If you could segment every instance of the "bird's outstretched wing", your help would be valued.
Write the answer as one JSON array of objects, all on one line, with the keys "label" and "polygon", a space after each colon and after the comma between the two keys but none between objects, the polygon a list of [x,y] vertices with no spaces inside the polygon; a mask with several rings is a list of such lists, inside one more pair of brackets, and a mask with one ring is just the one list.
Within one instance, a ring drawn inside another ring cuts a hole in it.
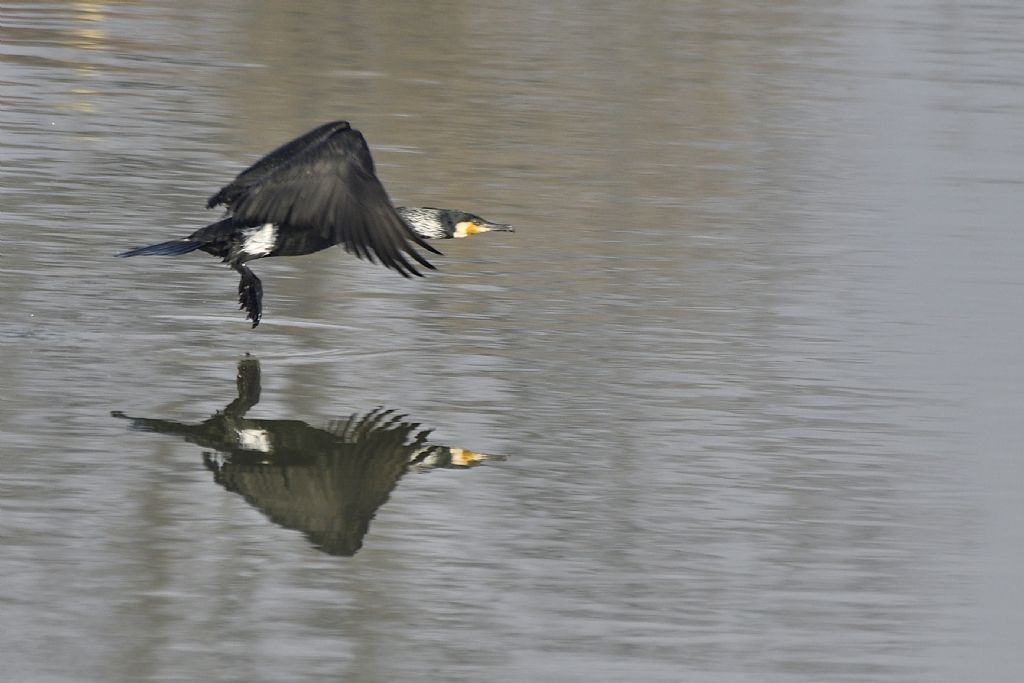
[{"label": "bird's outstretched wing", "polygon": [[217,193],[208,199],[207,209],[223,204],[232,210],[239,198],[251,189],[259,185],[262,180],[280,166],[290,162],[307,149],[314,148],[336,133],[351,129],[348,121],[334,121],[320,126],[280,146],[243,171],[229,184],[225,186]]},{"label": "bird's outstretched wing", "polygon": [[376,260],[405,276],[420,275],[407,256],[427,268],[435,269],[414,247],[418,246],[433,253],[440,253],[412,231],[397,213],[375,173],[373,161],[364,137],[346,122],[339,121],[323,125],[276,149],[239,174],[235,180],[209,199],[208,207],[225,204],[235,218],[248,225],[274,224],[285,233],[309,232],[342,244],[347,251],[372,262]]}]

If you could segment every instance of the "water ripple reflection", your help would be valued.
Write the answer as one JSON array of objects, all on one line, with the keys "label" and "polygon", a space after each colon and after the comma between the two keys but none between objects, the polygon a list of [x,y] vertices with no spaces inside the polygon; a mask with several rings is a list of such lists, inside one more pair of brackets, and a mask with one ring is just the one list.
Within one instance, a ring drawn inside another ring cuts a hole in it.
[{"label": "water ripple reflection", "polygon": [[248,419],[244,415],[260,401],[261,375],[259,361],[248,357],[238,362],[237,398],[202,423],[192,424],[156,418],[133,417],[116,410],[111,416],[128,419],[132,430],[174,435],[204,448],[203,461],[217,484],[239,495],[278,525],[303,532],[316,547],[331,555],[352,556],[361,548],[371,520],[409,469],[422,472],[437,468],[463,469],[506,457],[428,443],[431,430],[391,410],[381,408],[331,422],[321,429],[298,420]]}]

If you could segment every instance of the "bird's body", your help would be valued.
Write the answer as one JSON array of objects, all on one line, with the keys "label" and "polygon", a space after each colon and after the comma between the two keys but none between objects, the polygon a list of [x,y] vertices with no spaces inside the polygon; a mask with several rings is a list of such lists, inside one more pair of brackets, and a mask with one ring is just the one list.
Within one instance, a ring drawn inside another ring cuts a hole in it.
[{"label": "bird's body", "polygon": [[262,284],[245,263],[260,258],[310,254],[338,244],[359,258],[380,263],[406,277],[422,275],[416,267],[435,268],[416,248],[440,254],[424,240],[468,235],[489,230],[511,230],[510,226],[490,223],[465,212],[433,208],[395,209],[375,173],[373,161],[363,135],[343,120],[325,124],[272,151],[243,172],[209,199],[207,208],[223,205],[228,209],[228,216],[183,238],[123,252],[120,256],[185,254],[197,249],[218,257],[240,273],[239,302],[255,328],[262,315]]}]

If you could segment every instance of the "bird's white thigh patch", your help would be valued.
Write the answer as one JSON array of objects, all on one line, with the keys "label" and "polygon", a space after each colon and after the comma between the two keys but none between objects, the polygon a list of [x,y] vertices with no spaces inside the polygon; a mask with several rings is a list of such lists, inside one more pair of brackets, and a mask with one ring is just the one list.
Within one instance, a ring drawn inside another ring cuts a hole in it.
[{"label": "bird's white thigh patch", "polygon": [[266,453],[272,453],[272,447],[269,433],[266,430],[255,428],[249,429],[240,429],[236,430],[239,445],[245,449],[259,451]]},{"label": "bird's white thigh patch", "polygon": [[277,226],[270,223],[258,227],[242,230],[243,238],[242,251],[249,256],[259,257],[268,255],[274,249],[278,230]]}]

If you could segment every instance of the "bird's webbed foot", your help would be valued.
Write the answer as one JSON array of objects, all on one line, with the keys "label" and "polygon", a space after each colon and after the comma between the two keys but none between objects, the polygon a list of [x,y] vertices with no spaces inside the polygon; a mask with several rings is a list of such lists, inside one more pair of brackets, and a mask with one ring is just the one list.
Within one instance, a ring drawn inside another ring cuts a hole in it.
[{"label": "bird's webbed foot", "polygon": [[240,309],[247,311],[246,319],[251,320],[253,329],[259,325],[262,313],[262,284],[259,278],[246,266],[241,266],[237,269],[242,276],[238,288]]}]

